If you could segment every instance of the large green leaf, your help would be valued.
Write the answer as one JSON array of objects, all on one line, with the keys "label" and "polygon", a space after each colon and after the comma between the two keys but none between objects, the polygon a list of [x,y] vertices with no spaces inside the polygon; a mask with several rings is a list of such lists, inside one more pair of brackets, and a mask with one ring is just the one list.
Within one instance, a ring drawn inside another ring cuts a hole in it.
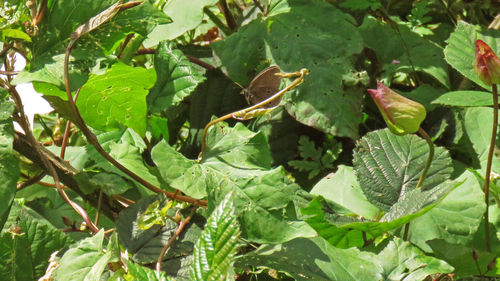
[{"label": "large green leaf", "polygon": [[165,111],[170,107],[178,104],[194,90],[198,84],[206,79],[196,71],[189,60],[179,49],[175,49],[175,45],[171,42],[165,41],[159,45],[154,58],[154,64],[157,75],[157,81],[147,98],[148,103],[148,107],[151,112],[160,112]]},{"label": "large green leaf", "polygon": [[455,269],[443,261],[430,256],[426,256],[423,252],[413,245],[398,238],[394,238],[374,259],[374,263],[378,265],[382,270],[381,275],[384,277],[380,280],[422,281],[429,275],[439,273],[450,273]]},{"label": "large green leaf", "polygon": [[[354,152],[354,158],[353,162],[356,174],[361,187],[368,200],[373,204],[385,211],[387,211],[401,198],[408,192],[415,188],[428,157],[429,151],[428,145],[426,141],[414,135],[398,136],[392,133],[387,129],[367,133],[359,142]],[[434,157],[426,178],[422,184],[422,188],[427,190],[436,186],[448,179],[452,171],[451,160],[446,150],[440,147],[436,147]]]},{"label": "large green leaf", "polygon": [[354,69],[350,57],[362,50],[361,39],[349,15],[343,13],[326,3],[318,1],[290,0],[288,12],[273,15],[267,18],[258,18],[223,40],[211,44],[216,55],[220,58],[223,67],[234,81],[245,86],[249,84],[257,69],[261,69],[272,63],[279,65],[283,71],[297,71],[304,67],[310,69],[310,75],[305,78],[305,82],[293,93],[286,94],[283,99],[289,113],[300,122],[334,135],[356,138],[358,125],[361,120],[360,104],[364,93],[360,89],[345,94],[342,85],[342,76]]},{"label": "large green leaf", "polygon": [[200,281],[219,280],[230,280],[228,272],[233,262],[234,256],[236,252],[239,235],[239,227],[235,215],[232,193],[229,193],[225,198],[213,212],[208,219],[204,229],[201,234],[200,238],[196,243],[193,255],[194,259],[191,269],[191,279]]},{"label": "large green leaf", "polygon": [[388,23],[384,23],[372,17],[365,17],[364,21],[359,30],[367,47],[375,51],[377,56],[378,61],[382,66],[384,73],[382,73],[384,79],[389,83],[397,72],[411,73],[414,69],[419,72],[424,72],[432,76],[444,86],[448,88],[450,87],[446,62],[442,58],[443,51],[441,47],[410,30],[407,25],[394,23],[394,26]]},{"label": "large green leaf", "polygon": [[165,14],[172,18],[173,22],[169,24],[157,25],[148,37],[149,40],[145,42],[147,46],[152,46],[161,41],[174,39],[191,30],[196,28],[201,24],[204,17],[203,8],[217,4],[218,0],[194,0],[187,2],[183,0],[172,0],[167,2],[163,10]]},{"label": "large green leaf", "polygon": [[103,252],[104,230],[100,230],[98,233],[91,237],[80,241],[64,253],[56,270],[54,279],[56,280],[95,281],[100,280],[101,276],[107,265],[112,255],[111,251]]},{"label": "large green leaf", "polygon": [[412,221],[409,233],[409,241],[417,245],[422,249],[426,251],[431,251],[431,248],[424,242],[434,239],[442,239],[450,243],[459,244],[464,244],[473,239],[473,235],[477,230],[481,222],[485,210],[484,195],[474,175],[467,171],[456,180],[465,180],[465,182],[454,190],[435,207],[427,213],[420,217]]},{"label": "large green leaf", "polygon": [[374,219],[379,211],[379,209],[372,205],[365,197],[357,181],[352,167],[340,165],[334,174],[329,174],[318,182],[311,190],[311,194],[319,195],[340,205],[350,210],[355,214],[362,216],[369,219]]},{"label": "large green leaf", "polygon": [[77,101],[77,105],[83,118],[88,125],[94,128],[102,131],[117,130],[124,126],[134,129],[139,135],[144,136],[146,129],[146,116],[147,112],[146,97],[148,93],[148,89],[153,86],[156,78],[153,71],[138,67],[131,67],[120,63],[116,63],[103,75],[90,75],[88,82],[82,87]]},{"label": "large green leaf", "polygon": [[31,209],[14,204],[6,224],[1,234],[0,241],[0,258],[2,261],[0,264],[0,279],[5,280],[34,281],[39,279],[45,272],[49,258],[53,252],[62,250],[73,242],[69,237],[46,220],[41,217]]},{"label": "large green leaf", "polygon": [[20,174],[17,157],[14,155],[13,151],[14,129],[11,115],[14,110],[14,103],[9,100],[7,93],[4,89],[0,89],[0,202],[3,202],[0,206],[0,229],[3,227],[4,221],[9,210],[16,193],[16,185]]},{"label": "large green leaf", "polygon": [[492,94],[488,92],[478,91],[453,91],[444,94],[440,96],[436,99],[431,102],[434,104],[438,104],[450,106],[469,107],[491,106],[493,103]]},{"label": "large green leaf", "polygon": [[[487,155],[491,139],[491,129],[493,122],[493,109],[485,107],[477,107],[473,108],[468,108],[463,111],[463,122],[464,128],[476,154],[483,167],[486,166]],[[499,167],[497,157],[493,157],[493,162],[494,166]]]},{"label": "large green leaf", "polygon": [[496,54],[500,49],[500,40],[495,39],[500,37],[500,31],[491,29],[489,30],[483,29],[479,26],[469,24],[463,21],[459,21],[454,32],[449,36],[448,43],[444,51],[446,61],[463,75],[485,89],[491,90],[491,87],[486,85],[480,80],[478,75],[475,72],[473,66],[475,58],[475,42],[477,39],[481,39],[490,46]]}]

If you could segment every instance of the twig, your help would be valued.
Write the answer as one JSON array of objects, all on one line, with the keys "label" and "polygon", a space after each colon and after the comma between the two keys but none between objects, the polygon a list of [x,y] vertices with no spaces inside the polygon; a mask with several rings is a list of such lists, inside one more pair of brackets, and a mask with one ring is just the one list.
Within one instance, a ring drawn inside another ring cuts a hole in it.
[{"label": "twig", "polygon": [[20,73],[20,71],[6,71],[0,70],[0,74],[3,75],[16,75]]},{"label": "twig", "polygon": [[156,270],[159,271],[161,270],[161,262],[167,250],[176,239],[181,233],[183,229],[189,222],[192,218],[195,213],[195,212],[198,207],[197,203],[196,202],[193,208],[193,209],[188,217],[182,221],[180,223],[175,233],[174,234],[163,248],[157,260],[156,266]]},{"label": "twig", "polygon": [[26,187],[36,183],[40,181],[45,175],[45,173],[43,172],[35,176],[29,178],[25,181],[17,185],[17,189],[18,191]]},{"label": "twig", "polygon": [[102,199],[102,196],[103,192],[101,188],[99,194],[97,209],[96,212],[96,214],[94,222],[95,225],[98,225],[99,215]]},{"label": "twig", "polygon": [[226,19],[227,24],[231,31],[233,31],[233,32],[237,30],[237,26],[235,20],[228,7],[226,0],[220,0],[218,6],[221,11]]},{"label": "twig", "polygon": [[195,57],[191,56],[187,56],[187,57],[191,63],[194,63],[208,70],[212,70],[216,68],[210,64],[203,61]]},{"label": "twig", "polygon": [[491,252],[490,234],[489,227],[489,194],[491,175],[492,158],[494,153],[496,136],[498,127],[498,111],[499,107],[498,102],[498,92],[497,85],[493,83],[492,87],[493,99],[493,119],[492,132],[488,154],[486,170],[485,177],[485,184],[484,189],[486,208],[484,215],[485,223],[485,238],[486,248],[488,252]]},{"label": "twig", "polygon": [[[62,144],[61,145],[60,158],[63,159],[65,158],[65,152],[67,145],[67,141],[68,143],[70,129],[71,125],[71,121],[69,120],[67,120],[64,133],[63,136]],[[77,89],[73,98],[73,99],[75,103],[77,99],[81,88]]]}]

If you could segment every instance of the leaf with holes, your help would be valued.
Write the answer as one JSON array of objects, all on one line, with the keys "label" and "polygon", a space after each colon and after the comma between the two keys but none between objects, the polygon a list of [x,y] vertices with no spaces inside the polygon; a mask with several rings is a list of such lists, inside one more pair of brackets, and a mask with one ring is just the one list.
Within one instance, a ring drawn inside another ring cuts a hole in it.
[{"label": "leaf with holes", "polygon": [[[353,163],[358,180],[365,195],[370,202],[386,212],[407,193],[415,188],[428,157],[429,149],[426,141],[414,135],[397,136],[387,129],[369,132],[358,143],[355,149]],[[422,189],[427,190],[432,188],[447,180],[452,172],[451,161],[447,150],[436,146],[434,157],[426,178],[422,185]]]},{"label": "leaf with holes", "polygon": [[122,64],[115,64],[103,75],[91,75],[88,82],[82,87],[77,101],[77,105],[83,118],[90,127],[103,131],[118,130],[124,126],[131,128],[143,137],[146,130],[146,116],[147,112],[146,101],[146,97],[148,93],[148,89],[153,86],[156,78],[153,71],[138,67],[132,67]]}]

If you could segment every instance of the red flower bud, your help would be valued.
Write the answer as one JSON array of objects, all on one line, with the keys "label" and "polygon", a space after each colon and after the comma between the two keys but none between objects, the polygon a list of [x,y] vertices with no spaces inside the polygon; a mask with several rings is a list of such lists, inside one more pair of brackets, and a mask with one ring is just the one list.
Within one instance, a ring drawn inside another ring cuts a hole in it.
[{"label": "red flower bud", "polygon": [[474,64],[474,68],[479,77],[482,81],[488,85],[496,84],[500,83],[500,60],[497,56],[487,44],[481,40],[476,40],[476,55]]},{"label": "red flower bud", "polygon": [[426,113],[424,106],[416,102],[406,98],[400,95],[386,86],[381,82],[377,82],[377,90],[369,89],[368,92],[369,93],[379,109],[389,129],[394,133],[398,135],[403,135],[417,132],[420,126],[421,122],[425,119]]}]

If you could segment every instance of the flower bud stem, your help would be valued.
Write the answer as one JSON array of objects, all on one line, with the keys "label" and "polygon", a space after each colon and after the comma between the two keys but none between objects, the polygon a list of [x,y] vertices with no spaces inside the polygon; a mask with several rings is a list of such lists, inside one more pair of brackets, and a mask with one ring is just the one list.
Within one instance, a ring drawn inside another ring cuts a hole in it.
[{"label": "flower bud stem", "polygon": [[484,215],[485,223],[485,236],[486,248],[488,252],[491,252],[490,238],[489,231],[489,213],[488,209],[489,201],[489,191],[491,172],[492,161],[495,145],[496,136],[498,124],[498,94],[497,85],[493,83],[492,87],[493,95],[493,119],[492,134],[489,149],[487,161],[486,171],[485,178],[485,184],[484,188],[486,208]]},{"label": "flower bud stem", "polygon": [[[426,131],[419,127],[418,131],[421,136],[425,139],[429,147],[429,153],[426,164],[415,188],[419,188],[422,184],[426,177],[429,168],[431,164],[434,157],[434,146],[433,142],[431,138],[426,132]],[[410,223],[406,223],[403,236],[403,240],[407,241],[408,237],[408,234],[410,226]]]}]

